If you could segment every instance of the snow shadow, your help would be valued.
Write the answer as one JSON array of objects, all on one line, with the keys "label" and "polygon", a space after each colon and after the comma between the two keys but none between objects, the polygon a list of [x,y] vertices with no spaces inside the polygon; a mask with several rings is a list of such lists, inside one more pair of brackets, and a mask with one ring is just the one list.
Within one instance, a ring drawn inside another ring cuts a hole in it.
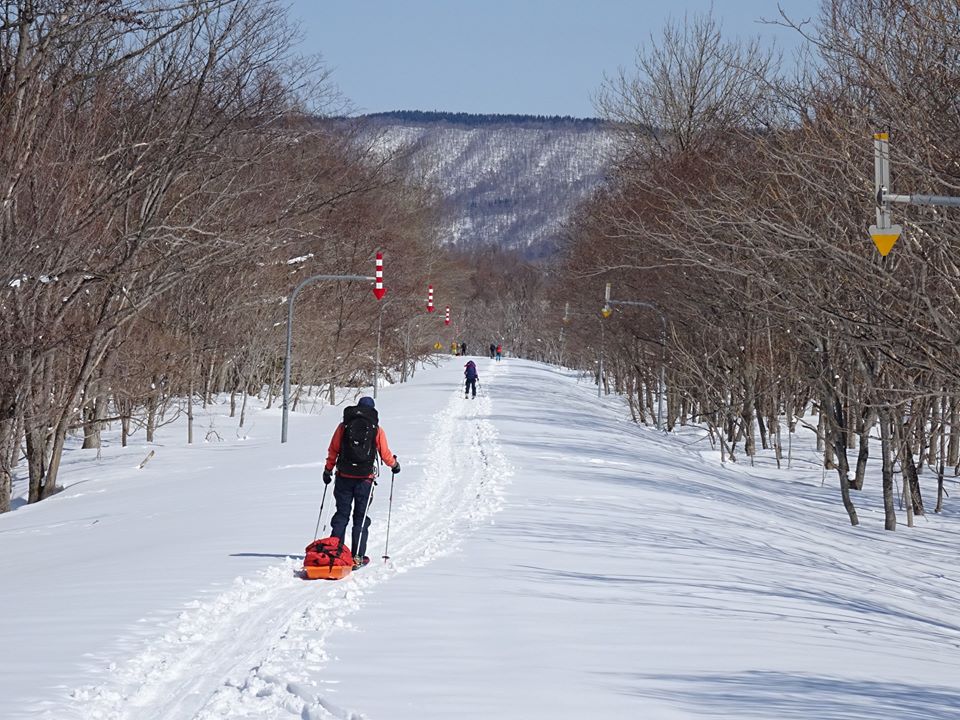
[{"label": "snow shadow", "polygon": [[619,691],[632,696],[661,699],[680,704],[710,717],[822,720],[861,720],[865,718],[896,718],[900,720],[955,720],[960,714],[960,692],[953,688],[894,682],[848,679],[797,673],[769,671],[749,671],[736,674],[673,674],[597,673],[613,681]]}]

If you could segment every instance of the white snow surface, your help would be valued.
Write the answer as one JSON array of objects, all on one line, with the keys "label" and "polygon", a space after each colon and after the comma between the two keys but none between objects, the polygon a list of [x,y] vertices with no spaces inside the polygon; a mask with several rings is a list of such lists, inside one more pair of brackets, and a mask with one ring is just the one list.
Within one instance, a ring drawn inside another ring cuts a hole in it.
[{"label": "white snow surface", "polygon": [[[619,398],[604,399],[566,370],[510,358],[499,363],[478,359],[482,396],[465,400],[460,392],[461,364],[454,358],[439,368],[421,370],[412,382],[383,389],[376,400],[383,426],[403,468],[394,483],[388,560],[383,560],[391,481],[382,474],[373,499],[369,566],[338,582],[304,580],[298,575],[304,547],[312,540],[322,494],[321,469],[341,408],[291,415],[290,442],[280,445],[280,412],[256,408],[240,431],[223,404],[208,408],[201,438],[212,428],[224,439],[187,446],[184,426],[173,422],[149,446],[139,437],[125,450],[109,432],[103,452],[70,449],[61,478],[67,489],[47,501],[0,516],[0,719],[110,720],[532,718],[915,718],[960,718],[960,573],[953,567],[959,538],[956,514],[928,515],[914,528],[885,533],[877,476],[855,497],[863,525],[850,528],[838,496],[835,473],[822,476],[812,449],[797,437],[793,469],[777,470],[768,458],[751,466],[722,466],[700,429],[688,428],[669,436],[631,423]],[[334,501],[328,492],[320,525],[329,523]],[[141,470],[136,468],[150,448],[157,453]]]}]

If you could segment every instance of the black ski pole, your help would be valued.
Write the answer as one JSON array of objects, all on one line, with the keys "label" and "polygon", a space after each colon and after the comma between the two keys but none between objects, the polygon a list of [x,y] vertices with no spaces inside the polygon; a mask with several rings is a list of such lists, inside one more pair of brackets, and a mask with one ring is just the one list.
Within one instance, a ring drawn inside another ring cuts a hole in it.
[{"label": "black ski pole", "polygon": [[[320,509],[318,516],[317,525],[315,529],[314,538],[317,539],[321,520],[322,516],[324,503],[328,485],[325,482],[324,489]],[[324,530],[326,526],[324,523]]]},{"label": "black ski pole", "polygon": [[358,553],[361,543],[369,507],[372,502],[374,495],[374,490],[377,484],[375,479],[371,477],[370,482],[372,483],[370,493],[368,497],[367,502],[364,508],[363,516],[359,527],[360,529],[357,542],[357,547]]},{"label": "black ski pole", "polygon": [[388,549],[389,543],[389,538],[392,510],[392,503],[394,480],[394,475],[391,475],[391,482],[388,509],[388,521],[386,531],[386,535],[385,548],[383,558],[385,562],[389,559]]}]

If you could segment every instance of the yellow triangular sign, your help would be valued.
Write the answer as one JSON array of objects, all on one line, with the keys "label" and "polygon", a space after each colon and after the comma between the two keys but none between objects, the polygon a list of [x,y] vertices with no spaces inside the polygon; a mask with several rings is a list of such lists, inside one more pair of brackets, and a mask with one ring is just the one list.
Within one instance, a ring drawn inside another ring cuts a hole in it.
[{"label": "yellow triangular sign", "polygon": [[873,224],[870,228],[870,235],[875,245],[882,256],[887,256],[902,233],[902,227],[899,225],[892,225],[887,228],[881,228]]}]

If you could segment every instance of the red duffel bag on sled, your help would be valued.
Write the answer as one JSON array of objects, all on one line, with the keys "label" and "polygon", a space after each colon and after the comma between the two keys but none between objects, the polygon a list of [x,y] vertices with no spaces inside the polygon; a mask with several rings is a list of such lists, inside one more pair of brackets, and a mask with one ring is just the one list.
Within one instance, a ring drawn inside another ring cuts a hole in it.
[{"label": "red duffel bag on sled", "polygon": [[349,574],[353,568],[353,557],[348,547],[338,537],[328,537],[316,540],[306,547],[306,553],[304,561],[304,570],[308,579],[341,579]]}]

